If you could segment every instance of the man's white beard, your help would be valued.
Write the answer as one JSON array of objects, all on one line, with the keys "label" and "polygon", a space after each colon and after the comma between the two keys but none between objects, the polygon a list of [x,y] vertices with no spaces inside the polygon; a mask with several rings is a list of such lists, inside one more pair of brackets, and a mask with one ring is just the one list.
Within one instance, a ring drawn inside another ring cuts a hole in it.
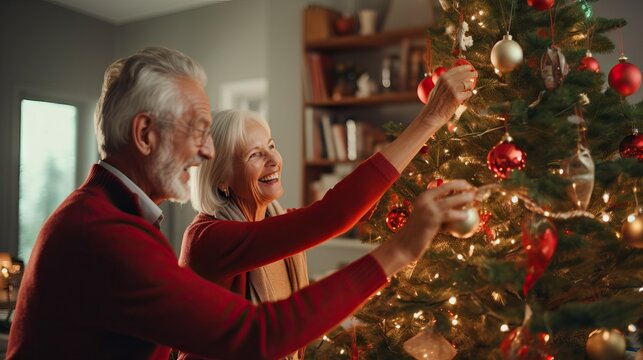
[{"label": "man's white beard", "polygon": [[188,182],[182,184],[181,177],[184,168],[195,161],[192,159],[184,164],[178,164],[173,157],[172,146],[172,138],[171,134],[164,134],[161,138],[161,143],[158,151],[151,161],[149,172],[153,179],[156,188],[161,190],[163,196],[174,202],[183,203],[187,202],[190,198],[190,190]]}]

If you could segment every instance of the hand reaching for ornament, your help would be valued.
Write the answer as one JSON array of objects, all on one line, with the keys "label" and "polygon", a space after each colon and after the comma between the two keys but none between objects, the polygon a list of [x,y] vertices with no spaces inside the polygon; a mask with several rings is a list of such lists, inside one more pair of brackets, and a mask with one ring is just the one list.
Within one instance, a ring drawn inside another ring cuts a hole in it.
[{"label": "hand reaching for ornament", "polygon": [[437,83],[431,92],[428,100],[422,114],[426,122],[433,127],[441,128],[453,116],[458,106],[470,98],[473,94],[473,89],[479,73],[470,65],[460,65],[452,68],[440,76]]},{"label": "hand reaching for ornament", "polygon": [[449,182],[445,182],[442,186],[428,190],[417,197],[413,206],[413,211],[404,227],[389,240],[370,253],[379,262],[388,277],[393,274],[409,263],[418,259],[430,245],[434,237],[444,224],[465,220],[467,216],[466,208],[475,200],[475,188],[464,180],[457,180]]}]

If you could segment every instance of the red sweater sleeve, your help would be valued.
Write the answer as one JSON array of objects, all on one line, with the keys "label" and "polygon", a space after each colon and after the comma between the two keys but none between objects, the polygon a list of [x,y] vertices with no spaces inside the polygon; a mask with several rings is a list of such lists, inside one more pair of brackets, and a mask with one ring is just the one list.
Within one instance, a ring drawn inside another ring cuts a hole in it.
[{"label": "red sweater sleeve", "polygon": [[202,276],[211,279],[218,279],[238,274],[267,264],[307,249],[349,230],[377,201],[399,176],[398,172],[383,155],[377,153],[364,162],[326,194],[323,199],[309,206],[278,216],[255,222],[222,221],[203,215],[198,215],[196,220],[188,227],[184,236],[179,263],[183,266],[188,266]]},{"label": "red sweater sleeve", "polygon": [[375,259],[368,255],[336,273],[304,289],[285,300],[255,306],[245,299],[203,279],[190,270],[178,267],[171,249],[142,228],[124,224],[110,226],[108,235],[100,233],[100,229],[89,237],[92,243],[82,265],[84,283],[79,283],[81,302],[79,318],[89,319],[95,327],[174,347],[187,352],[220,359],[272,359],[287,355],[332,328],[352,312],[370,295],[386,282],[385,274]]}]

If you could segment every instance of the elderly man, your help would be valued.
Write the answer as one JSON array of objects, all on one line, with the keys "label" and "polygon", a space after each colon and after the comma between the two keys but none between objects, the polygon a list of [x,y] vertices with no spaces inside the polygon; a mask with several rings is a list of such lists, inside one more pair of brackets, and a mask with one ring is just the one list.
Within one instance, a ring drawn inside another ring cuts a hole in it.
[{"label": "elderly man", "polygon": [[473,200],[466,183],[454,182],[421,195],[407,226],[393,239],[344,269],[282,301],[254,306],[247,300],[201,278],[191,271],[180,267],[168,241],[158,228],[162,216],[157,204],[165,200],[185,201],[189,198],[188,169],[214,156],[212,141],[208,134],[212,122],[210,105],[204,91],[206,78],[201,67],[180,52],[163,48],[149,48],[114,63],[107,69],[102,93],[96,111],[96,133],[102,160],[92,168],[85,183],[68,197],[52,214],[43,226],[24,276],[9,340],[8,359],[167,359],[171,347],[212,358],[259,359],[283,356],[304,345],[337,324],[377,289],[386,283],[386,277],[420,256],[442,223],[463,218],[463,213],[455,209]]}]

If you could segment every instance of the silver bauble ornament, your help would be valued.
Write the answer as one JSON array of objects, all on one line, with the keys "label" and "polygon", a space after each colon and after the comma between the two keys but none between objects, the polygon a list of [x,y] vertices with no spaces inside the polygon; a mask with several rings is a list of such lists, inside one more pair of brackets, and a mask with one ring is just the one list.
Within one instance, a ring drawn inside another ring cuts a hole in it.
[{"label": "silver bauble ornament", "polygon": [[629,246],[637,248],[643,249],[643,214],[638,212],[628,216],[623,223],[621,231],[622,237]]},{"label": "silver bauble ornament", "polygon": [[480,222],[480,217],[477,209],[472,207],[465,209],[466,214],[466,218],[464,220],[452,222],[445,224],[445,230],[455,237],[460,238],[468,238],[475,234],[479,228]]},{"label": "silver bauble ornament", "polygon": [[572,182],[567,190],[567,192],[574,204],[581,210],[586,210],[590,201],[594,186],[595,178],[595,165],[588,149],[582,145],[579,145],[576,153],[562,162],[563,175]]},{"label": "silver bauble ornament", "polygon": [[622,333],[615,329],[610,330],[608,329],[597,329],[590,334],[586,344],[586,351],[589,358],[593,360],[615,360],[622,359],[625,354],[626,344],[625,339]]},{"label": "silver bauble ornament", "polygon": [[499,70],[502,73],[507,73],[512,71],[523,62],[523,51],[520,45],[516,41],[512,40],[512,35],[506,34],[503,39],[497,42],[492,49],[491,54],[491,62],[495,68]]},{"label": "silver bauble ornament", "polygon": [[564,77],[569,73],[569,66],[566,62],[565,57],[560,49],[556,45],[551,45],[543,55],[541,62],[541,73],[547,90],[553,90],[562,84]]}]

